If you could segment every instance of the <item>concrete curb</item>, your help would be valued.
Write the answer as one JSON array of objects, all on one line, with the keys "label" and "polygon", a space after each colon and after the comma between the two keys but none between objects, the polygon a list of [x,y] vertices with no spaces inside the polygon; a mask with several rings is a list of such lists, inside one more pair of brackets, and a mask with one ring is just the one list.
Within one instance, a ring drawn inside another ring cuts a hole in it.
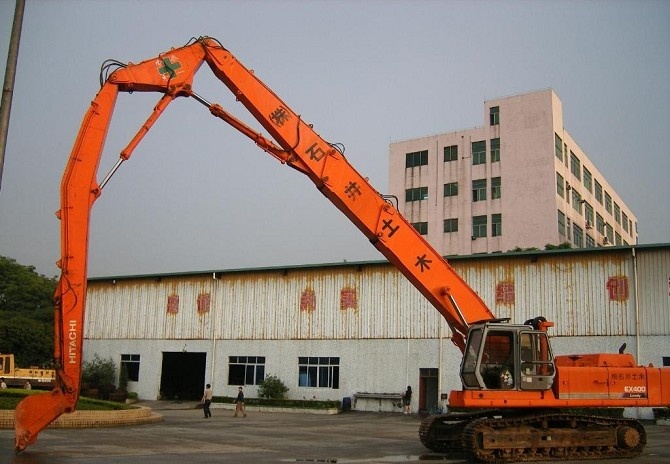
[{"label": "concrete curb", "polygon": [[[337,408],[321,409],[288,408],[256,405],[246,405],[245,410],[249,412],[278,412],[302,414],[323,414],[328,415],[337,414],[341,411]],[[235,404],[223,403],[212,403],[211,409],[221,409],[233,411],[235,410]]]},{"label": "concrete curb", "polygon": [[[132,409],[107,411],[82,410],[78,410],[72,413],[62,415],[46,428],[95,428],[147,424],[159,422],[163,420],[163,416],[155,412],[151,408],[139,406]],[[14,428],[14,410],[0,410],[0,429],[10,429]]]}]

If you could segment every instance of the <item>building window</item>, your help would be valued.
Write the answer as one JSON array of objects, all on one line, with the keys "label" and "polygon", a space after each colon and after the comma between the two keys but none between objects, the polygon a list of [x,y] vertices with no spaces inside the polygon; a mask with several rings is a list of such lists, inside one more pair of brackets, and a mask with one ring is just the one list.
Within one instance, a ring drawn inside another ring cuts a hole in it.
[{"label": "building window", "polygon": [[450,218],[444,220],[444,232],[446,233],[450,233],[457,232],[458,230],[458,218]]},{"label": "building window", "polygon": [[579,180],[581,180],[581,164],[579,158],[572,152],[570,152],[570,161],[571,171],[574,176]]},{"label": "building window", "polygon": [[473,216],[472,221],[472,235],[474,238],[483,237],[487,237],[487,215],[481,216]]},{"label": "building window", "polygon": [[500,107],[496,106],[490,108],[490,125],[492,126],[501,124],[500,123],[499,108]]},{"label": "building window", "polygon": [[121,369],[125,368],[128,376],[128,381],[139,381],[140,355],[138,354],[121,354]]},{"label": "building window", "polygon": [[558,195],[562,198],[564,198],[565,187],[564,186],[564,179],[557,171],[556,176],[556,191]]},{"label": "building window", "polygon": [[457,196],[458,194],[458,183],[456,182],[452,182],[454,183],[450,183],[444,184],[444,197],[448,197]]},{"label": "building window", "polygon": [[487,179],[472,180],[472,200],[473,202],[486,200]]},{"label": "building window", "polygon": [[615,232],[615,245],[620,246],[622,245],[622,239],[621,235],[617,232],[616,234]]},{"label": "building window", "polygon": [[473,165],[486,164],[486,141],[478,141],[476,142],[472,142],[471,147],[472,145],[472,155]]},{"label": "building window", "polygon": [[611,215],[612,213],[612,198],[606,191],[605,194],[605,208],[607,212]]},{"label": "building window", "polygon": [[583,183],[587,190],[591,193],[593,190],[592,179],[592,175],[590,171],[585,167],[583,169]]},{"label": "building window", "polygon": [[493,199],[497,199],[501,198],[501,178],[499,177],[493,177],[491,180],[491,198]]},{"label": "building window", "polygon": [[585,213],[586,225],[587,229],[593,227],[594,219],[594,210],[592,206],[587,202],[584,203],[585,209]]},{"label": "building window", "polygon": [[406,194],[405,201],[408,202],[424,200],[428,198],[428,187],[419,187],[417,188],[406,189]]},{"label": "building window", "polygon": [[455,161],[458,159],[458,147],[457,145],[454,145],[450,146],[444,147],[444,162]]},{"label": "building window", "polygon": [[592,236],[587,233],[586,236],[586,247],[588,248],[592,248],[596,246],[595,240]]},{"label": "building window", "polygon": [[502,234],[502,223],[501,214],[492,214],[491,217],[492,229],[491,229],[493,238],[494,237],[503,235]]},{"label": "building window", "polygon": [[555,134],[555,155],[559,160],[563,161],[563,144],[562,139],[557,135],[559,134]]},{"label": "building window", "polygon": [[406,153],[406,168],[410,168],[418,166],[427,165],[428,163],[428,153],[427,149],[422,151],[413,152],[409,153]]},{"label": "building window", "polygon": [[614,217],[615,221],[619,224],[621,224],[621,211],[619,206],[615,201],[614,203]]},{"label": "building window", "polygon": [[603,203],[603,190],[601,185],[597,180],[594,182],[595,186],[595,197],[598,202],[602,205]]},{"label": "building window", "polygon": [[627,215],[625,214],[627,213],[622,213],[622,224],[624,231],[628,233],[629,231],[629,220]]},{"label": "building window", "polygon": [[560,236],[566,236],[566,217],[564,213],[562,211],[558,210],[558,231]]},{"label": "building window", "polygon": [[500,138],[490,139],[491,160],[492,164],[494,162],[499,162],[500,160]]},{"label": "building window", "polygon": [[265,375],[265,357],[257,356],[229,356],[229,368],[228,385],[257,385],[264,381]]},{"label": "building window", "polygon": [[597,230],[599,234],[604,235],[605,233],[605,223],[603,217],[598,213],[596,213],[596,230]]},{"label": "building window", "polygon": [[581,216],[582,212],[582,201],[581,194],[578,192],[573,187],[572,192],[572,203],[573,209],[579,213]]},{"label": "building window", "polygon": [[414,222],[416,223],[412,223],[412,226],[422,235],[427,235],[428,233],[428,222]]},{"label": "building window", "polygon": [[613,228],[610,224],[606,223],[605,226],[605,235],[610,243],[613,243],[614,238],[613,233]]},{"label": "building window", "polygon": [[299,387],[313,387],[339,389],[339,371],[340,357],[299,357]]},{"label": "building window", "polygon": [[584,247],[583,232],[583,230],[577,225],[573,223],[573,242],[577,247],[582,248]]}]

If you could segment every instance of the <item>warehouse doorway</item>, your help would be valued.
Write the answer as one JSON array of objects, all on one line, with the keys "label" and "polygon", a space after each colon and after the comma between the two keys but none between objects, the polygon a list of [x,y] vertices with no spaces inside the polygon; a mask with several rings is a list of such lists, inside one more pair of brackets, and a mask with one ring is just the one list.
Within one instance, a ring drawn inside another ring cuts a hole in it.
[{"label": "warehouse doorway", "polygon": [[420,368],[419,391],[419,411],[427,411],[434,407],[438,404],[438,383],[439,369],[435,368]]},{"label": "warehouse doorway", "polygon": [[160,388],[160,398],[166,400],[200,400],[204,389],[206,358],[206,353],[172,352],[163,352]]}]

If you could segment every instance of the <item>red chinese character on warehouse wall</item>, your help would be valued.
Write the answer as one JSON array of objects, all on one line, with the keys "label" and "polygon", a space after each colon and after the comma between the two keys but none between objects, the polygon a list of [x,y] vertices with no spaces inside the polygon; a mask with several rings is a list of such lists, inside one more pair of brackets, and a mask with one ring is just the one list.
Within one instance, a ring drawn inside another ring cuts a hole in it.
[{"label": "red chinese character on warehouse wall", "polygon": [[302,293],[300,299],[300,311],[310,312],[315,311],[316,307],[316,295],[314,290],[310,288],[306,288]]},{"label": "red chinese character on warehouse wall", "polygon": [[209,313],[211,301],[211,297],[209,293],[200,293],[197,298],[197,313],[202,314]]},{"label": "red chinese character on warehouse wall", "polygon": [[499,282],[496,286],[496,303],[501,304],[513,304],[515,301],[515,285],[513,281],[507,281],[505,282]]},{"label": "red chinese character on warehouse wall", "polygon": [[610,301],[624,301],[628,300],[629,296],[629,280],[627,276],[612,276],[614,277],[609,277],[606,286],[608,290],[609,296]]},{"label": "red chinese character on warehouse wall", "polygon": [[167,313],[170,314],[177,314],[179,310],[179,297],[177,294],[173,294],[168,296],[167,303]]},{"label": "red chinese character on warehouse wall", "polygon": [[357,311],[358,309],[357,292],[355,288],[351,287],[345,287],[341,289],[340,296],[340,309],[342,310],[353,309]]}]

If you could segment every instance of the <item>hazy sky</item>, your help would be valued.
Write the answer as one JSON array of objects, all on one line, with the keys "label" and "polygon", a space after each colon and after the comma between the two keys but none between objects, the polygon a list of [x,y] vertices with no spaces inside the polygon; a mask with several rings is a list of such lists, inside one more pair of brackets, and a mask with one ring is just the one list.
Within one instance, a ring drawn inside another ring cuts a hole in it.
[{"label": "hazy sky", "polygon": [[[99,67],[106,58],[137,63],[184,44],[192,37],[207,35],[217,38],[328,141],[344,143],[349,161],[383,194],[387,188],[389,142],[484,125],[484,100],[551,87],[562,98],[565,127],[638,218],[640,243],[670,243],[670,151],[668,142],[670,105],[670,1],[372,1],[26,0],[25,12],[0,200],[0,252],[51,277],[59,273],[60,229],[56,217],[61,177],[83,116],[99,88]],[[88,275],[96,277],[383,259],[356,228],[317,191],[306,177],[274,160],[190,98],[174,101],[131,158],[112,179],[93,207]],[[160,98],[157,94],[120,94],[99,173],[100,181]],[[200,70],[193,89],[211,102],[217,102],[249,123],[252,119],[205,67]],[[0,0],[0,73],[4,74],[15,1]]]}]

